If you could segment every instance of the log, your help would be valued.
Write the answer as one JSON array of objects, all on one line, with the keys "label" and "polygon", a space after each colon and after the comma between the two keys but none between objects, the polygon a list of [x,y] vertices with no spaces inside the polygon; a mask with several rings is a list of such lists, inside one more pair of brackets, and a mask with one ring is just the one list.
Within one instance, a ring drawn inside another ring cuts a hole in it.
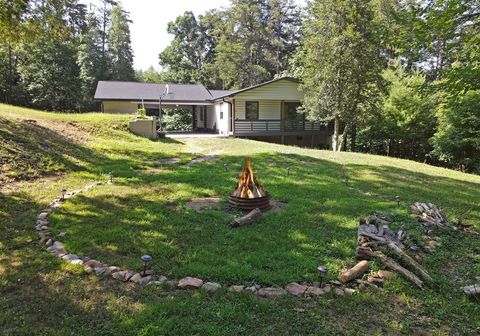
[{"label": "log", "polygon": [[262,213],[259,208],[255,208],[255,209],[249,212],[249,213],[242,217],[233,220],[230,224],[231,227],[237,227],[249,224],[260,218],[262,215]]},{"label": "log", "polygon": [[480,284],[473,284],[475,285],[467,286],[463,287],[462,289],[466,295],[467,294],[469,296],[480,296]]},{"label": "log", "polygon": [[390,250],[405,263],[412,267],[415,270],[422,276],[422,278],[428,281],[433,281],[431,277],[427,271],[415,260],[407,254],[395,244],[393,242],[389,242],[387,245]]},{"label": "log", "polygon": [[404,268],[396,262],[393,260],[389,258],[382,253],[377,251],[374,254],[378,259],[381,262],[387,267],[390,269],[399,273],[408,280],[412,282],[420,288],[424,288],[424,284],[422,280],[417,277],[417,276],[408,270]]},{"label": "log", "polygon": [[341,274],[340,279],[342,282],[346,282],[357,278],[362,275],[367,271],[369,266],[369,262],[365,260],[363,260],[358,263],[352,268]]},{"label": "log", "polygon": [[374,255],[374,254],[371,248],[358,246],[356,250],[356,258],[359,260],[370,260]]}]

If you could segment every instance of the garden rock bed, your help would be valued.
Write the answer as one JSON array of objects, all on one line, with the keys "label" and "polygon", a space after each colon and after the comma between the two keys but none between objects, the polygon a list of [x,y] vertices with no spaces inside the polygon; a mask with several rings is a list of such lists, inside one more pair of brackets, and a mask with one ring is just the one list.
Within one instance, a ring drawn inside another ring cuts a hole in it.
[{"label": "garden rock bed", "polygon": [[[141,286],[150,285],[162,285],[167,284],[170,288],[187,289],[202,289],[209,292],[214,292],[222,288],[221,284],[214,282],[208,282],[202,279],[191,277],[186,277],[180,280],[170,279],[162,275],[156,275],[149,271],[140,273],[130,270],[111,265],[108,265],[91,258],[79,256],[66,250],[64,244],[60,241],[54,239],[51,235],[48,228],[50,214],[63,205],[64,201],[78,194],[91,189],[94,187],[112,183],[111,180],[107,182],[98,182],[87,184],[84,188],[64,193],[64,198],[58,198],[52,201],[45,209],[41,210],[37,217],[35,227],[38,233],[41,243],[45,245],[47,251],[55,255],[64,261],[75,265],[82,266],[87,273],[95,274],[102,277],[108,277],[123,282]],[[231,285],[228,290],[235,292],[248,292],[266,298],[274,298],[290,294],[299,297],[320,296],[331,292],[338,295],[353,294],[356,290],[345,285],[337,281],[332,281],[322,287],[319,282],[296,282],[289,284],[284,288],[280,287],[263,287],[259,285],[254,285],[247,287],[241,284]],[[218,201],[215,199],[207,202],[217,205]],[[278,206],[283,207],[284,203]]]}]

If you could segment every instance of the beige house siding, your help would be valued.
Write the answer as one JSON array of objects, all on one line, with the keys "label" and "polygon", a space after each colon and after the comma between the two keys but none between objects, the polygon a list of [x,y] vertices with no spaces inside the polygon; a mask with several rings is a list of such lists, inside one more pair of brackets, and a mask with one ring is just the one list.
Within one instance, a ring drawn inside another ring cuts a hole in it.
[{"label": "beige house siding", "polygon": [[136,113],[139,104],[128,101],[103,101],[103,112],[106,113],[114,113],[131,114]]},{"label": "beige house siding", "polygon": [[299,83],[288,80],[281,80],[253,89],[247,91],[242,93],[237,94],[234,98],[240,100],[269,100],[302,101],[304,97],[303,93],[298,90]]},{"label": "beige house siding", "polygon": [[282,80],[259,87],[236,95],[235,97],[235,118],[240,120],[245,119],[245,109],[247,101],[259,101],[259,120],[276,119],[281,119],[282,101],[290,101],[297,102],[302,101],[304,96],[303,93],[298,90],[298,83],[288,80]]}]

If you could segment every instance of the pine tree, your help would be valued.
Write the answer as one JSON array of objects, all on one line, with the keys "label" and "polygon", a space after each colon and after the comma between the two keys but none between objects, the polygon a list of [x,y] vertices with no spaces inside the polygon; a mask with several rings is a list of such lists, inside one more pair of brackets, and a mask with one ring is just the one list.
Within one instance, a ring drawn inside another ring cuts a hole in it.
[{"label": "pine tree", "polygon": [[116,80],[135,80],[135,72],[133,66],[133,52],[131,46],[130,30],[129,25],[131,23],[128,12],[124,11],[120,6],[115,6],[112,11],[112,21],[108,36],[109,53],[111,62],[111,79]]}]

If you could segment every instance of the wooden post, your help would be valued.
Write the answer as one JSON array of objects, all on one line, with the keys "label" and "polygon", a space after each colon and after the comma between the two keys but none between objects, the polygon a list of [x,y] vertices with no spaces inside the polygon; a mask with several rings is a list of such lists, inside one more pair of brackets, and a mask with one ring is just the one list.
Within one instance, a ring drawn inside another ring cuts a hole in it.
[{"label": "wooden post", "polygon": [[192,131],[195,131],[197,122],[196,119],[196,106],[194,105],[192,105],[192,120],[193,118],[192,122],[193,124]]},{"label": "wooden post", "polygon": [[[280,128],[281,132],[284,132],[285,125],[284,120],[284,100],[281,100],[281,104],[280,117],[281,124]],[[283,144],[283,141],[282,142]]]},{"label": "wooden post", "polygon": [[312,138],[310,139],[312,139],[311,146],[312,148],[316,147],[314,146],[315,140],[314,142],[315,136],[316,135],[312,134]]},{"label": "wooden post", "polygon": [[234,136],[235,134],[235,126],[236,114],[235,103],[235,99],[233,99],[232,102],[232,132]]}]

